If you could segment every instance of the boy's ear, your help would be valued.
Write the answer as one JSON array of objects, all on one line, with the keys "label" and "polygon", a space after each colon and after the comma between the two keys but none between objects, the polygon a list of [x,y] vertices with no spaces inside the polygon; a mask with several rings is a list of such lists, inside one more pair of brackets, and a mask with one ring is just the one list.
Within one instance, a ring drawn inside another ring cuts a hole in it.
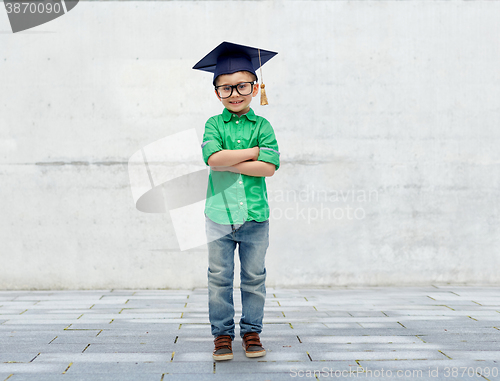
[{"label": "boy's ear", "polygon": [[219,95],[217,91],[217,90],[214,89],[214,91],[217,97],[220,101],[222,100]]},{"label": "boy's ear", "polygon": [[252,94],[252,97],[258,96],[257,95],[259,91],[259,84],[257,83],[252,86],[254,86]]}]

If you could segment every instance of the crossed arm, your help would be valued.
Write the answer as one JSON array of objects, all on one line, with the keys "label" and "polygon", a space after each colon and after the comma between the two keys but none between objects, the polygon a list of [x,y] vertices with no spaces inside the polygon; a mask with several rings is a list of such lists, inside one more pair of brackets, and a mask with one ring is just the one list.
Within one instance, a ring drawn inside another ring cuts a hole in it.
[{"label": "crossed arm", "polygon": [[219,171],[226,171],[244,174],[249,176],[262,177],[268,177],[273,175],[275,171],[275,166],[274,164],[257,160],[259,153],[259,147],[253,147],[253,148],[234,150],[223,150],[213,153],[208,159],[208,163],[212,170]]}]

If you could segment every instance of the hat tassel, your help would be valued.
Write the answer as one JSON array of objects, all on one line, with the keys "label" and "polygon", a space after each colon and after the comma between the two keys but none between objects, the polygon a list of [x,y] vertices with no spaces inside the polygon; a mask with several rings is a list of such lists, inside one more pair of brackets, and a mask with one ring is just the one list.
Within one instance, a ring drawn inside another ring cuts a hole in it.
[{"label": "hat tassel", "polygon": [[268,101],[265,90],[265,84],[261,84],[261,99],[260,104],[263,105],[268,105]]},{"label": "hat tassel", "polygon": [[260,104],[263,105],[268,105],[267,95],[266,94],[265,89],[265,85],[263,80],[262,71],[262,66],[260,54],[260,49],[258,49],[259,59],[259,63],[261,78],[262,84],[260,85],[261,89],[261,99]]}]

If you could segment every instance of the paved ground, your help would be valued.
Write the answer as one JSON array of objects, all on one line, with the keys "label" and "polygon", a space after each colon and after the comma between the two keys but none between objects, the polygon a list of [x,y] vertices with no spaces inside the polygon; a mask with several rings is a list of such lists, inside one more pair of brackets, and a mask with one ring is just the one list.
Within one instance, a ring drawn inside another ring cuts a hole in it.
[{"label": "paved ground", "polygon": [[[264,329],[261,338],[268,352],[264,358],[246,359],[238,337],[233,344],[235,355],[232,361],[213,363],[211,356],[213,343],[208,322],[206,289],[184,290],[25,291],[0,291],[0,381],[44,380],[135,380],[159,381],[164,380],[295,380],[350,379],[381,380],[390,378],[404,380],[500,380],[500,287],[429,287],[416,288],[292,289],[268,289]],[[241,312],[239,294],[235,292],[237,310],[236,323]]]}]

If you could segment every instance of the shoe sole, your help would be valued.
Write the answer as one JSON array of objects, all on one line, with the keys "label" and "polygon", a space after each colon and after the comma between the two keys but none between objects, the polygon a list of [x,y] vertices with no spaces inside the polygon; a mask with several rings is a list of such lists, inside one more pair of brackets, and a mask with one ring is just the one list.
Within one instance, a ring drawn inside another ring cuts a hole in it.
[{"label": "shoe sole", "polygon": [[260,351],[253,351],[249,352],[245,351],[245,353],[247,357],[252,358],[261,357],[266,355],[266,351],[264,350]]},{"label": "shoe sole", "polygon": [[213,355],[213,359],[217,361],[221,361],[234,359],[233,358],[233,354],[226,354],[222,355]]},{"label": "shoe sole", "polygon": [[243,350],[244,350],[247,357],[252,358],[261,357],[265,355],[266,353],[265,349],[264,349],[257,351],[247,351],[245,350],[245,346],[243,342],[242,341]]}]

